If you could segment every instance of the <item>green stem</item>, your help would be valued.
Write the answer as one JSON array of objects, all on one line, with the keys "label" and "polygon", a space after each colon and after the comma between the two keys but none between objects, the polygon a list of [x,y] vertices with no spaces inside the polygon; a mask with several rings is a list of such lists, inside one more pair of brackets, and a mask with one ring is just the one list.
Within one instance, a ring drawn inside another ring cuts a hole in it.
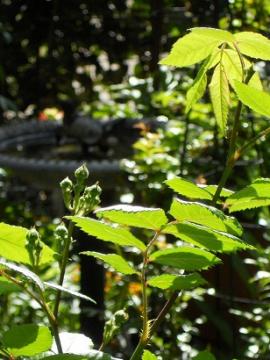
[{"label": "green stem", "polygon": [[[63,254],[60,269],[60,275],[58,285],[62,286],[63,285],[66,269],[67,264],[69,255],[69,251],[70,245],[72,241],[72,235],[74,227],[74,223],[70,222],[68,228],[68,235],[64,245]],[[54,316],[57,320],[58,316],[59,308],[61,297],[62,292],[59,288],[57,291],[54,309]]]},{"label": "green stem", "polygon": [[143,323],[142,330],[139,342],[132,355],[130,360],[140,360],[144,349],[148,342],[150,334],[150,329],[148,317],[148,308],[147,285],[147,267],[149,259],[149,252],[152,246],[158,237],[161,231],[157,231],[148,245],[143,255],[143,265],[141,273],[142,296],[142,308],[143,306],[142,313]]}]

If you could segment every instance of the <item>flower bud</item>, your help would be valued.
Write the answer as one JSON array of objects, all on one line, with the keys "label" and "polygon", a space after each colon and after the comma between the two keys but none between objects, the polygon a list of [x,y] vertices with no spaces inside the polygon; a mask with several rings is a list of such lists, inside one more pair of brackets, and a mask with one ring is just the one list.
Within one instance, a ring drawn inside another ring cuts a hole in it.
[{"label": "flower bud", "polygon": [[75,177],[78,183],[80,184],[85,183],[85,182],[89,176],[89,172],[85,164],[83,164],[83,165],[79,167],[79,168],[75,170]]},{"label": "flower bud", "polygon": [[62,190],[63,199],[66,207],[69,209],[71,209],[72,205],[71,206],[72,201],[73,189],[73,184],[71,180],[67,177],[60,182],[60,186]]}]

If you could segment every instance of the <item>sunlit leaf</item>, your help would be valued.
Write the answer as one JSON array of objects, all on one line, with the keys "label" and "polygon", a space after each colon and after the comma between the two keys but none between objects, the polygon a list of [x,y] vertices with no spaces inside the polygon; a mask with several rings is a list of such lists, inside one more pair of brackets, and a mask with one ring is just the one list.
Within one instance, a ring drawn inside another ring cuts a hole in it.
[{"label": "sunlit leaf", "polygon": [[149,260],[160,264],[178,268],[189,271],[199,270],[206,269],[217,264],[221,262],[221,260],[213,254],[204,250],[190,247],[185,247],[183,246],[178,248],[171,248],[163,250],[159,250],[155,252],[150,256]]},{"label": "sunlit leaf", "polygon": [[264,115],[270,117],[270,110],[269,105],[270,99],[270,95],[267,93],[245,84],[235,80],[235,90],[238,97],[243,104],[262,115]]},{"label": "sunlit leaf", "polygon": [[192,32],[198,34],[202,36],[211,38],[222,41],[223,42],[234,42],[235,40],[234,35],[229,32],[225,30],[218,29],[209,27],[195,27],[190,29]]},{"label": "sunlit leaf", "polygon": [[48,282],[44,282],[44,285],[52,289],[57,290],[61,290],[61,291],[69,294],[75,297],[77,297],[91,302],[96,303],[95,300],[94,300],[88,296],[85,295],[78,292],[64,287],[57,284],[52,283]]},{"label": "sunlit leaf", "polygon": [[241,52],[242,53],[253,58],[265,60],[270,60],[270,40],[264,36],[260,34],[252,32],[240,32],[240,33],[233,34],[237,41],[237,45]]},{"label": "sunlit leaf", "polygon": [[219,46],[223,42],[224,41],[213,37],[210,37],[200,33],[201,32],[192,31],[178,40],[174,45],[169,55],[160,61],[160,64],[181,67],[189,66],[197,63],[203,60],[209,56],[215,48]]},{"label": "sunlit leaf", "polygon": [[[204,189],[208,192],[209,192],[213,197],[217,189],[217,185],[204,185],[200,184],[198,186]],[[222,190],[220,194],[220,197],[224,197],[224,198],[228,197],[234,193],[235,192],[226,188],[222,188]]]},{"label": "sunlit leaf", "polygon": [[216,120],[220,130],[224,136],[226,132],[227,119],[229,110],[230,96],[229,86],[228,79],[222,64],[218,64],[215,69],[213,74],[212,79],[209,85],[210,93],[211,100]]},{"label": "sunlit leaf", "polygon": [[191,273],[193,274],[184,275],[164,274],[157,276],[151,278],[147,280],[147,284],[153,287],[156,287],[165,290],[165,289],[180,290],[187,290],[206,284],[206,280],[202,278],[200,274],[196,273]]},{"label": "sunlit leaf", "polygon": [[138,206],[133,206],[121,204],[99,209],[95,212],[98,217],[102,217],[116,223],[137,227],[149,229],[158,230],[164,225],[166,224],[168,220],[163,210],[159,208],[149,208]]},{"label": "sunlit leaf", "polygon": [[114,268],[117,271],[124,274],[128,275],[137,273],[135,269],[131,267],[127,261],[122,257],[120,255],[114,254],[104,254],[96,252],[90,251],[86,251],[81,253],[82,254],[95,257],[95,258],[103,261],[107,264]]},{"label": "sunlit leaf", "polygon": [[231,234],[210,229],[210,228],[203,226],[186,222],[187,223],[174,224],[168,225],[164,230],[165,233],[171,234],[187,243],[189,243],[208,250],[220,252],[233,252],[242,249],[252,248],[252,246],[242,241],[237,237]]},{"label": "sunlit leaf", "polygon": [[83,231],[89,235],[93,236],[101,240],[109,242],[122,246],[133,246],[143,251],[147,247],[143,243],[127,230],[122,228],[113,226],[97,220],[89,218],[76,216],[67,216],[66,218],[70,219],[73,222]]},{"label": "sunlit leaf", "polygon": [[[0,255],[8,260],[9,260],[26,264],[31,265],[31,263],[27,249],[25,248],[26,242],[26,236],[28,232],[28,229],[19,226],[15,226],[3,223],[0,223]],[[43,243],[43,248],[41,254],[40,261],[40,265],[52,262],[54,259],[54,252],[47,246]]]},{"label": "sunlit leaf", "polygon": [[166,186],[167,185],[177,193],[188,198],[193,199],[212,200],[212,195],[206,190],[198,186],[192,182],[179,177],[175,177],[175,178],[168,180],[165,181]]},{"label": "sunlit leaf", "polygon": [[157,358],[153,353],[148,350],[144,350],[142,358],[142,360],[157,360]]},{"label": "sunlit leaf", "polygon": [[217,209],[214,207],[196,202],[189,202],[174,198],[172,204],[171,203],[170,213],[174,218],[181,222],[187,221],[206,226],[213,229],[225,232],[231,233],[237,236],[241,236],[243,231],[241,226],[239,222],[234,218],[225,215],[222,211]]}]

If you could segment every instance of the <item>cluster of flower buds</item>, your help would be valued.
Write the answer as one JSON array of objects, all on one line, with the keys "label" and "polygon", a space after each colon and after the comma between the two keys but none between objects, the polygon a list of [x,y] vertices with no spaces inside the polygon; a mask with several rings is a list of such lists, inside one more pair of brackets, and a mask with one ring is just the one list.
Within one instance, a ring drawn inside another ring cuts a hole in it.
[{"label": "cluster of flower buds", "polygon": [[63,244],[67,241],[69,234],[68,235],[68,230],[64,223],[60,223],[56,228],[54,233],[56,241],[57,247],[57,253],[59,253],[60,254],[63,247]]},{"label": "cluster of flower buds", "polygon": [[26,248],[29,254],[29,256],[31,263],[34,268],[38,267],[43,246],[41,240],[40,241],[40,236],[38,232],[35,228],[31,228],[28,232],[26,236]]},{"label": "cluster of flower buds", "polygon": [[76,170],[74,174],[75,176],[75,184],[67,177],[59,184],[62,190],[63,198],[66,207],[76,215],[85,215],[91,211],[100,203],[100,199],[101,189],[97,184],[87,187],[86,188],[86,183],[89,176],[89,172],[85,164],[84,164]]}]

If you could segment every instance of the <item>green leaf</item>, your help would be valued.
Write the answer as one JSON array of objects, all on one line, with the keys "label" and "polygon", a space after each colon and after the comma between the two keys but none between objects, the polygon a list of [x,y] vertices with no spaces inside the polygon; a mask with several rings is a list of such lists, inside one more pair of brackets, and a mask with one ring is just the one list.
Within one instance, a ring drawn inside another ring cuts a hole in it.
[{"label": "green leaf", "polygon": [[231,86],[234,87],[234,80],[242,81],[243,77],[243,71],[241,62],[237,52],[231,49],[225,49],[223,50],[222,59],[222,65],[224,69],[224,71]]},{"label": "green leaf", "polygon": [[254,249],[251,245],[245,243],[238,238],[233,235],[227,233],[216,231],[204,226],[199,225],[186,222],[182,224],[174,224],[170,225],[164,229],[165,233],[171,234],[187,243],[189,243],[205,249],[220,252],[231,252],[236,251],[242,249]]},{"label": "green leaf", "polygon": [[160,64],[165,65],[169,65],[179,67],[183,67],[192,65],[202,61],[210,55],[214,49],[220,45],[223,41],[222,40],[207,36],[197,31],[193,31],[179,39],[174,45],[169,55],[160,61]]},{"label": "green leaf", "polygon": [[243,230],[239,222],[234,218],[227,216],[221,211],[213,207],[208,205],[195,202],[188,202],[175,198],[171,204],[170,213],[174,218],[181,222],[189,221],[190,222],[206,226],[219,231],[232,233],[233,235],[240,236],[242,235]]},{"label": "green leaf", "polygon": [[127,261],[122,257],[116,254],[104,254],[96,252],[89,251],[81,252],[81,254],[82,254],[95,257],[97,259],[104,261],[104,262],[112,267],[117,271],[124,274],[128,275],[137,273],[135,269],[131,267]]},{"label": "green leaf", "polygon": [[2,341],[4,345],[13,356],[32,356],[46,351],[51,348],[53,339],[50,331],[47,327],[43,326],[39,326],[34,324],[27,324],[23,325],[15,325],[9,330],[4,333]]},{"label": "green leaf", "polygon": [[121,359],[113,357],[111,355],[95,350],[90,350],[88,354],[88,355],[67,354],[54,355],[43,358],[41,359],[44,360],[121,360]]},{"label": "green leaf", "polygon": [[225,74],[224,68],[222,64],[218,64],[215,69],[210,83],[209,85],[210,93],[211,100],[216,120],[219,127],[222,135],[225,135],[226,130],[227,120],[229,109],[230,96],[229,85],[226,73]]},{"label": "green leaf", "polygon": [[239,191],[230,196],[226,201],[226,205],[229,206],[229,211],[232,212],[244,210],[249,209],[270,205],[270,179],[266,178],[258,178],[251,184]]},{"label": "green leaf", "polygon": [[[209,192],[213,197],[216,191],[218,186],[216,185],[203,185],[199,184],[201,185],[197,185],[208,192]],[[220,197],[224,197],[224,198],[228,197],[234,193],[233,191],[225,188],[222,188],[222,190],[220,196]]]},{"label": "green leaf", "polygon": [[193,358],[191,359],[193,360],[216,360],[216,359],[213,354],[206,350],[200,352]]},{"label": "green leaf", "polygon": [[241,102],[256,112],[263,115],[270,117],[270,107],[269,109],[270,96],[269,94],[263,91],[256,89],[255,88],[235,80],[235,90],[237,95]]},{"label": "green leaf", "polygon": [[178,268],[189,271],[199,270],[206,269],[221,262],[221,260],[213,254],[204,250],[191,247],[185,247],[184,246],[177,248],[171,248],[163,250],[159,250],[155,252],[150,256],[149,260],[160,264]]},{"label": "green leaf", "polygon": [[186,96],[186,106],[185,113],[189,113],[188,112],[192,107],[203,95],[205,91],[207,83],[207,78],[206,73],[208,69],[209,59],[206,59],[204,63],[200,69],[192,85],[189,89]]},{"label": "green leaf", "polygon": [[89,218],[76,216],[67,216],[66,218],[71,220],[73,222],[83,231],[89,235],[93,236],[101,240],[109,242],[122,246],[133,246],[143,251],[147,248],[143,243],[127,230],[122,228],[113,226],[97,220]]},{"label": "green leaf", "polygon": [[16,292],[20,292],[22,291],[19,286],[16,285],[10,281],[3,277],[0,277],[0,295],[8,294],[11,293]]},{"label": "green leaf", "polygon": [[167,185],[177,193],[188,198],[194,199],[211,200],[212,200],[212,195],[206,190],[198,186],[192,182],[179,177],[175,177],[175,178],[168,180],[165,181],[166,186]]},{"label": "green leaf", "polygon": [[229,32],[228,31],[214,28],[206,27],[196,27],[189,29],[193,33],[195,33],[205,37],[205,36],[211,38],[222,41],[223,42],[234,42],[235,40],[234,35]]},{"label": "green leaf", "polygon": [[85,300],[92,302],[96,304],[96,301],[89,297],[76,291],[71,290],[57,284],[52,283],[48,282],[44,282],[44,285],[52,289],[57,290],[61,290],[61,291],[69,294],[75,297],[78,297]]},{"label": "green leaf", "polygon": [[[26,234],[28,233],[28,229],[19,226],[15,226],[3,223],[0,223],[0,256],[1,256],[9,260],[26,264],[31,265],[31,263],[27,249],[25,248],[26,240]],[[47,245],[43,244],[43,248],[41,253],[40,264],[41,265],[54,261],[54,253]]]},{"label": "green leaf", "polygon": [[251,32],[241,32],[234,35],[237,41],[237,45],[241,52],[242,53],[253,58],[265,60],[270,60],[270,40],[268,39],[264,36],[260,34]]},{"label": "green leaf", "polygon": [[191,273],[193,274],[185,275],[163,274],[162,275],[153,277],[147,280],[147,284],[153,287],[156,287],[165,290],[165,289],[180,290],[187,290],[203,285],[207,283],[205,279],[202,278],[200,274],[196,273]]},{"label": "green leaf", "polygon": [[149,208],[138,206],[133,206],[127,205],[121,204],[123,205],[116,205],[109,207],[99,209],[94,212],[99,217],[101,217],[117,223],[135,227],[145,228],[146,229],[159,230],[162,226],[166,224],[168,220],[163,210],[159,208]]},{"label": "green leaf", "polygon": [[34,273],[28,269],[20,265],[20,266],[6,261],[6,260],[0,258],[0,265],[8,269],[16,272],[17,273],[18,273],[24,277],[28,280],[32,282],[40,288],[40,290],[44,291],[45,290],[44,285],[38,276]]},{"label": "green leaf", "polygon": [[153,353],[148,350],[144,350],[142,358],[142,360],[157,360],[157,358]]},{"label": "green leaf", "polygon": [[248,83],[249,86],[261,91],[263,91],[263,86],[259,75],[258,72],[254,72],[254,73]]}]

